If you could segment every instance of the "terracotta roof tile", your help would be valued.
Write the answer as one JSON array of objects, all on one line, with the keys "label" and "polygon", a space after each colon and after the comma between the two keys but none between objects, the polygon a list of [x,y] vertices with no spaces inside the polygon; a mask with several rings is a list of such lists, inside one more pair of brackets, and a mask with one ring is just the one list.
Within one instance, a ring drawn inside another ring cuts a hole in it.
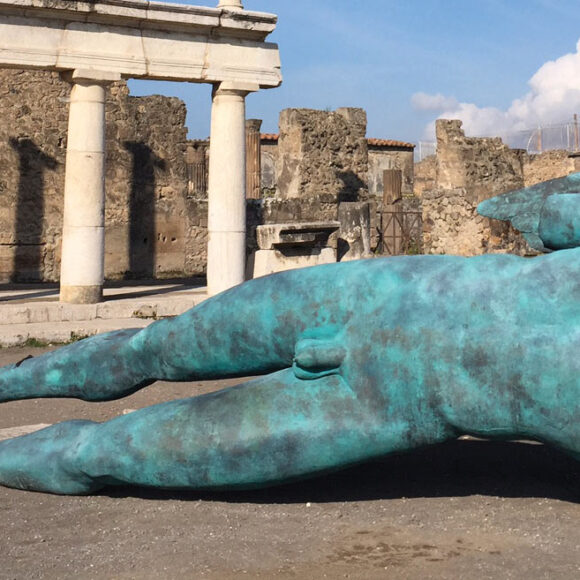
[{"label": "terracotta roof tile", "polygon": [[378,147],[388,147],[411,148],[415,148],[415,145],[411,143],[400,141],[388,139],[384,139],[368,138],[367,141],[368,145]]},{"label": "terracotta roof tile", "polygon": [[[384,139],[368,138],[367,142],[369,146],[380,147],[392,147],[412,149],[415,148],[415,145],[411,143],[395,140],[388,139]],[[261,133],[261,141],[277,141],[280,135],[273,133]]]}]

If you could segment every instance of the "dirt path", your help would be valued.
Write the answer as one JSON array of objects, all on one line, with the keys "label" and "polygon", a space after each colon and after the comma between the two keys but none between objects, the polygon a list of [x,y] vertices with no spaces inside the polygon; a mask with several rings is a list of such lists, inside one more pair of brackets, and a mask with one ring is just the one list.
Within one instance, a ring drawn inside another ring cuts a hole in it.
[{"label": "dirt path", "polygon": [[[459,441],[403,456],[393,457],[313,481],[256,492],[206,495],[125,489],[90,497],[62,497],[0,488],[0,578],[140,578],[201,578],[226,580],[236,578],[353,578],[357,579],[386,578],[463,578],[572,579],[580,576],[580,464],[542,445]],[[103,420],[129,409],[220,388],[236,381],[222,381],[175,385],[162,382],[119,402],[92,404],[66,400],[33,400],[0,404],[0,428],[80,418]],[[0,349],[0,365],[16,361],[30,353],[37,355],[40,349]]]}]

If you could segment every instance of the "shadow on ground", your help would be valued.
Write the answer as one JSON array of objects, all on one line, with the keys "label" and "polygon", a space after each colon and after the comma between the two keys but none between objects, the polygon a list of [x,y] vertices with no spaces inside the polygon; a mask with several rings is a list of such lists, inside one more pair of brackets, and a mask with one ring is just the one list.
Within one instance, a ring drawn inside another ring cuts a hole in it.
[{"label": "shadow on ground", "polygon": [[527,443],[459,440],[401,455],[396,455],[316,478],[260,490],[203,493],[126,487],[107,490],[104,495],[117,498],[128,497],[156,500],[172,499],[224,501],[234,503],[269,503],[274,504],[318,502],[366,501],[384,499],[481,495],[507,497],[542,497],[574,502],[580,501],[580,463],[558,451],[547,446]]}]

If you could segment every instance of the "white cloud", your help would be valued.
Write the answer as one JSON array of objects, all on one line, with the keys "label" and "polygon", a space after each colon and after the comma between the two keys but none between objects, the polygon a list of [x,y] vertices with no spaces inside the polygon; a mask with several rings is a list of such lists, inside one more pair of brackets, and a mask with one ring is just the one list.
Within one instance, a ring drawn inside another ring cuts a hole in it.
[{"label": "white cloud", "polygon": [[439,111],[456,107],[460,103],[453,97],[445,96],[439,93],[432,95],[423,92],[419,92],[412,95],[411,102],[413,107],[418,110],[434,110]]},{"label": "white cloud", "polygon": [[[507,110],[491,107],[480,107],[472,103],[462,103],[451,97],[418,93],[412,96],[412,104],[417,108],[417,103],[434,104],[441,102],[442,106],[433,108],[442,112],[437,118],[459,119],[463,121],[463,127],[467,134],[481,136],[501,136],[518,131],[544,125],[570,121],[573,113],[580,111],[580,39],[576,47],[576,52],[567,54],[553,61],[549,61],[542,65],[529,81],[530,91],[521,98],[514,99]],[[434,139],[434,120],[425,128],[425,138]],[[442,104],[446,102],[455,103],[450,106]]]}]

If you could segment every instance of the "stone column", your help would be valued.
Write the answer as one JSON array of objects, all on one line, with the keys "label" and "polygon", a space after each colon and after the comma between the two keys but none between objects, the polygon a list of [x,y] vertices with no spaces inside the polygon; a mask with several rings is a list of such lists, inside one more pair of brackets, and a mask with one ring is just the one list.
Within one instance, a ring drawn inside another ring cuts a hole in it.
[{"label": "stone column", "polygon": [[186,161],[188,176],[188,193],[193,194],[200,195],[204,197],[207,195],[207,183],[206,146],[198,142],[192,146],[188,146],[186,153]]},{"label": "stone column", "polygon": [[244,281],[245,273],[246,247],[245,163],[245,96],[250,92],[258,90],[259,86],[232,82],[224,82],[214,85],[212,102],[209,167],[208,202],[208,244],[207,273],[208,295],[213,295]]},{"label": "stone column", "polygon": [[243,6],[241,0],[219,0],[218,4],[218,8],[221,8],[229,10],[243,10]]},{"label": "stone column", "polygon": [[261,148],[260,150],[261,140],[260,129],[263,121],[256,119],[248,119],[246,122],[246,195],[247,199],[259,199],[261,191]]},{"label": "stone column", "polygon": [[105,88],[110,82],[121,79],[118,74],[95,71],[76,70],[63,76],[73,84],[70,101],[65,181],[60,289],[60,301],[72,303],[95,303],[101,301],[104,271],[105,135]]}]

